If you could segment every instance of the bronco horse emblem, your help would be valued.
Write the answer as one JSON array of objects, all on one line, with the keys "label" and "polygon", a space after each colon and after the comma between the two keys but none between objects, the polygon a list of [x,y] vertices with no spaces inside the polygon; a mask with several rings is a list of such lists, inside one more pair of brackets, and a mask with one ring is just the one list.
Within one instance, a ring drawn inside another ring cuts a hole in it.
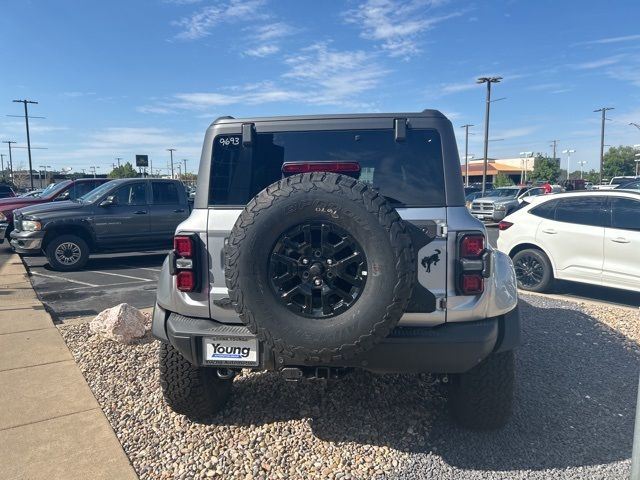
[{"label": "bronco horse emblem", "polygon": [[436,266],[440,259],[441,250],[437,249],[436,248],[435,253],[429,256],[425,256],[421,261],[422,267],[426,268],[426,272],[429,273],[431,272],[431,267],[432,265]]}]

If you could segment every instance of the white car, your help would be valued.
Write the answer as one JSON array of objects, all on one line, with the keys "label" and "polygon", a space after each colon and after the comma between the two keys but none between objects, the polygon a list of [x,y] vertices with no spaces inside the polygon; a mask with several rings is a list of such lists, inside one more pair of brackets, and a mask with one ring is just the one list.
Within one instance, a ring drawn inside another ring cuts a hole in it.
[{"label": "white car", "polygon": [[540,292],[550,289],[555,278],[635,291],[640,291],[640,206],[640,192],[619,190],[575,192],[533,197],[520,209],[505,218],[499,225],[498,249],[508,254],[513,260],[519,287],[525,290]]}]

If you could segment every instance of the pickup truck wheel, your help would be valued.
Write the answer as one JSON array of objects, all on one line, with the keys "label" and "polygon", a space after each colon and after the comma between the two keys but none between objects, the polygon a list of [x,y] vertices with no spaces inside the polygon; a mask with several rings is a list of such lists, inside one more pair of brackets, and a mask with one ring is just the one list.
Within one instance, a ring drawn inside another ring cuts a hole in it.
[{"label": "pickup truck wheel", "polygon": [[183,414],[192,419],[203,419],[210,418],[223,408],[231,393],[232,379],[219,379],[215,368],[195,367],[189,362],[170,344],[161,343],[159,351],[159,359],[160,381],[166,403],[177,413]]},{"label": "pickup truck wheel", "polygon": [[89,248],[86,242],[80,237],[73,235],[60,235],[49,241],[45,249],[45,254],[52,269],[58,271],[71,271],[81,269],[87,262],[89,258]]},{"label": "pickup truck wheel", "polygon": [[490,355],[482,362],[468,372],[452,376],[449,397],[449,407],[454,418],[464,427],[477,430],[490,430],[502,428],[512,416],[513,394],[515,384],[514,363],[514,351],[508,351]]},{"label": "pickup truck wheel", "polygon": [[547,291],[551,288],[553,280],[553,272],[551,264],[544,252],[536,249],[525,249],[515,254],[513,260],[517,281],[518,287],[524,290],[536,292],[543,292]]},{"label": "pickup truck wheel", "polygon": [[369,349],[388,335],[402,316],[412,294],[417,267],[411,240],[400,217],[385,198],[365,184],[347,176],[320,172],[290,176],[269,186],[250,201],[234,225],[225,250],[225,275],[230,297],[241,319],[258,338],[274,351],[281,365],[285,360],[316,363],[332,363],[352,358]]}]

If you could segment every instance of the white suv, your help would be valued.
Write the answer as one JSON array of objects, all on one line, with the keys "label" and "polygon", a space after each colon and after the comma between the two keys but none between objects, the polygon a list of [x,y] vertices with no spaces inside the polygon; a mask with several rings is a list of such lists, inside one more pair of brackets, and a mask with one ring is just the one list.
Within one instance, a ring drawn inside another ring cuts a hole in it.
[{"label": "white suv", "polygon": [[503,220],[499,225],[498,249],[506,253],[513,259],[519,287],[525,290],[540,292],[549,290],[555,278],[635,291],[640,291],[640,192],[617,190],[566,193],[532,198],[526,205]]}]

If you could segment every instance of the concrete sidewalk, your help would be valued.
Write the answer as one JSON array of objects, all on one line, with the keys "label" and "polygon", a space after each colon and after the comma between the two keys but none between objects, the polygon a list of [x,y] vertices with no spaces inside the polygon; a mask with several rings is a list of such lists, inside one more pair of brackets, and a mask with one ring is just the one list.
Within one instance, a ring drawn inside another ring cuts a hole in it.
[{"label": "concrete sidewalk", "polygon": [[27,273],[18,255],[12,254],[5,244],[0,244],[0,472],[3,479],[138,479],[116,436],[94,397],[53,322],[32,289]]}]

